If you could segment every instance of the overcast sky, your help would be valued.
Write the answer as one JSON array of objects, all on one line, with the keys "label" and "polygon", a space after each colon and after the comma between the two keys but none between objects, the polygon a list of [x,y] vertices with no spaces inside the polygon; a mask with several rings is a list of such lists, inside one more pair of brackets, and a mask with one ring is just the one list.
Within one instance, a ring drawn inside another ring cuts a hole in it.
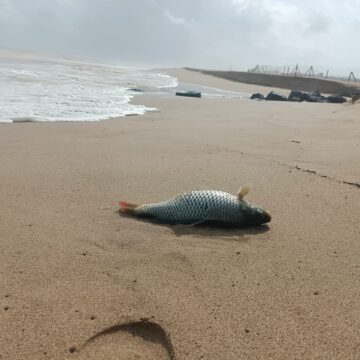
[{"label": "overcast sky", "polygon": [[54,55],[93,59],[118,61],[127,64],[173,65],[221,68],[246,69],[257,64],[283,65],[290,64],[319,65],[351,69],[360,68],[359,30],[360,26],[360,0],[173,0],[0,0],[0,47],[47,53]]}]

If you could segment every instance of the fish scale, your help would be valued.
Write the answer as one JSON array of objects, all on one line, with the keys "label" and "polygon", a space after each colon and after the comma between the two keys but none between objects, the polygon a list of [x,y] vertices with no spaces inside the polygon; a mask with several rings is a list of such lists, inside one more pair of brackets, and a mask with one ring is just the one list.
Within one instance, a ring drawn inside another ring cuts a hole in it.
[{"label": "fish scale", "polygon": [[[174,198],[158,203],[141,205],[135,209],[135,213],[140,216],[154,217],[160,220],[177,223],[189,223],[207,221],[220,221],[233,222],[234,218],[232,215],[234,211],[239,209],[240,203],[237,197],[225,192],[206,190],[204,191],[190,191],[192,192],[182,194]],[[239,215],[237,211],[235,215]]]},{"label": "fish scale", "polygon": [[141,217],[151,218],[159,222],[171,224],[194,224],[206,222],[211,222],[231,224],[238,226],[258,225],[266,223],[271,220],[271,216],[266,210],[243,199],[250,189],[249,184],[241,187],[236,197],[226,192],[214,190],[203,190],[193,191],[181,194],[174,198],[161,202],[152,204],[136,205],[121,201],[120,204],[120,211],[134,216]]}]

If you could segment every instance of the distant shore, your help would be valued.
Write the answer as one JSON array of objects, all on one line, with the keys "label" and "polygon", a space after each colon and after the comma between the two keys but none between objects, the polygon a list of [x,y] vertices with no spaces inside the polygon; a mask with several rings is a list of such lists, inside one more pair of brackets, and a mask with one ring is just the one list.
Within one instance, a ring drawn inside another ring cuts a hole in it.
[{"label": "distant shore", "polygon": [[356,93],[360,93],[360,83],[352,83],[332,80],[317,78],[296,76],[277,75],[256,73],[235,71],[223,71],[209,70],[190,68],[184,68],[187,70],[214,76],[236,82],[264,86],[280,88],[292,90],[309,91],[313,91],[317,90],[323,93],[328,94],[342,95],[345,96]]}]

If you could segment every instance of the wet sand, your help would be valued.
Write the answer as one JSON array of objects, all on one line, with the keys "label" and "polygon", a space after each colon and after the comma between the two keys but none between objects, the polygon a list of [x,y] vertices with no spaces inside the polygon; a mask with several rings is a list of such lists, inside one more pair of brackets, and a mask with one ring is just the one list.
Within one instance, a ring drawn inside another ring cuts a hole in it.
[{"label": "wet sand", "polygon": [[[95,123],[38,123],[4,124],[0,126],[0,270],[0,359],[303,359],[356,359],[360,357],[360,222],[360,140],[359,123],[360,105],[261,102],[244,99],[198,99],[175,97],[138,96],[135,102],[158,107],[158,112]],[[245,182],[252,182],[253,189],[246,198],[262,205],[272,213],[273,220],[268,226],[238,230],[180,226],[163,226],[120,216],[117,210],[118,199],[139,203],[164,200],[181,192],[194,189],[218,189],[234,193]],[[178,70],[169,70],[182,80],[234,91],[247,92],[263,88]]]}]

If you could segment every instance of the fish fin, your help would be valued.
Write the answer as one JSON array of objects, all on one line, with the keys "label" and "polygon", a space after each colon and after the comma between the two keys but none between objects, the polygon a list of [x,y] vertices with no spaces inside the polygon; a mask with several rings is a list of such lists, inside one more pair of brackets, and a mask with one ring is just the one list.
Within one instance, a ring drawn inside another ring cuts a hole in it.
[{"label": "fish fin", "polygon": [[184,222],[178,221],[173,220],[161,219],[154,217],[149,219],[151,220],[151,222],[161,225],[167,225],[174,226],[179,225],[187,227],[190,227],[205,223],[207,221],[206,219],[202,220],[193,220]]},{"label": "fish fin", "polygon": [[157,218],[152,216],[150,217],[149,215],[148,219],[149,218],[151,222],[156,224],[163,225],[176,225],[179,224],[175,221],[171,221],[163,219]]},{"label": "fish fin", "polygon": [[124,202],[125,201],[120,201],[119,204],[120,208],[120,212],[129,214],[133,214],[135,213],[135,209],[139,206],[138,205],[130,203]]},{"label": "fish fin", "polygon": [[252,187],[252,185],[248,183],[240,187],[240,188],[237,194],[238,199],[241,200],[244,196],[248,194]]},{"label": "fish fin", "polygon": [[190,227],[196,226],[202,224],[203,224],[208,221],[205,219],[202,220],[194,220],[194,222],[186,223],[187,224],[182,224],[183,226]]}]

